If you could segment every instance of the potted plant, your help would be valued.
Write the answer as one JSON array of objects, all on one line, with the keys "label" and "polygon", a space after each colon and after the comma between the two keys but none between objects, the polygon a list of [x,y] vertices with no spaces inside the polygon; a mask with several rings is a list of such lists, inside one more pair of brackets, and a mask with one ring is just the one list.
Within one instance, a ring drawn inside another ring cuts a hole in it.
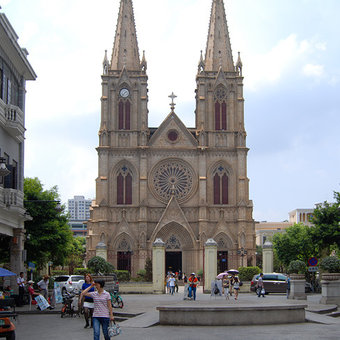
[{"label": "potted plant", "polygon": [[301,280],[305,279],[305,276],[306,266],[304,262],[300,260],[293,260],[295,261],[291,261],[288,267],[288,273],[292,274],[290,275],[292,280]]},{"label": "potted plant", "polygon": [[330,281],[335,280],[339,280],[340,278],[340,259],[335,256],[330,256],[326,257],[320,261],[320,267],[322,270],[322,279]]},{"label": "potted plant", "polygon": [[322,297],[319,303],[328,304],[336,304],[340,305],[340,260],[335,256],[328,256],[320,261],[320,267],[322,271],[322,278],[321,282],[322,288]]}]

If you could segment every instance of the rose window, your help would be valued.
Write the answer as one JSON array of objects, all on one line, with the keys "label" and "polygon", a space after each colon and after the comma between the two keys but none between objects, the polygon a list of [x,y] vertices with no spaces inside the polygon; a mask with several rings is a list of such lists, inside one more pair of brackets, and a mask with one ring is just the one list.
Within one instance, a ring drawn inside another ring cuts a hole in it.
[{"label": "rose window", "polygon": [[155,195],[159,199],[164,202],[168,202],[172,195],[173,195],[181,202],[189,198],[193,192],[195,188],[194,177],[194,172],[192,168],[189,164],[185,162],[180,160],[170,159],[161,162],[153,169],[150,178],[149,176],[150,185]]}]

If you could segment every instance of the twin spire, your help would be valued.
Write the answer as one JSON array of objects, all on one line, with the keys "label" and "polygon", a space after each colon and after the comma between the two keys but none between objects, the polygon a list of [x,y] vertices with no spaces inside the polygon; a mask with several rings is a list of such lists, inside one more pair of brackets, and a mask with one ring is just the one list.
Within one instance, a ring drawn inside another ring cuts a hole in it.
[{"label": "twin spire", "polygon": [[[206,51],[205,60],[200,61],[201,66],[206,71],[218,71],[221,67],[224,72],[231,72],[235,71],[233,60],[228,28],[223,0],[213,0],[212,5],[209,29]],[[140,71],[143,67],[140,61],[134,16],[132,0],[121,0],[119,13],[111,61],[110,70],[121,70],[125,67],[127,70],[136,71]]]}]

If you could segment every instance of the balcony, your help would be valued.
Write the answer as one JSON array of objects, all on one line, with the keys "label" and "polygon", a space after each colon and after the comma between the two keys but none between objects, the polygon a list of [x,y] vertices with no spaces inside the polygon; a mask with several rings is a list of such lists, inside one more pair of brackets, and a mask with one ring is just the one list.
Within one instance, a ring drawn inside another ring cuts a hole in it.
[{"label": "balcony", "polygon": [[13,105],[7,104],[5,104],[0,98],[0,123],[4,128],[11,136],[15,138],[23,136],[25,131],[24,124],[24,114],[19,107]]},{"label": "balcony", "polygon": [[1,205],[3,205],[8,208],[23,208],[23,200],[24,196],[23,192],[20,191],[15,189],[9,189],[1,187],[0,188],[0,201]]}]

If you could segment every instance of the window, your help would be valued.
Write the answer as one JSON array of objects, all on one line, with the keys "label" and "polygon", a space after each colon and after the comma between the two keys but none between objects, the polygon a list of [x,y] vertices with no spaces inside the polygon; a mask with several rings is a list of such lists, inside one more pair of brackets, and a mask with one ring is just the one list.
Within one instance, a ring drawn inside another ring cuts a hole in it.
[{"label": "window", "polygon": [[118,129],[121,130],[130,130],[130,117],[131,105],[129,100],[125,100],[121,99],[119,100],[118,109]]},{"label": "window", "polygon": [[127,205],[132,204],[132,177],[131,173],[127,167],[123,166],[117,177],[117,204],[123,204]]},{"label": "window", "polygon": [[214,97],[215,103],[215,130],[227,130],[227,109],[226,94],[226,90],[224,86],[220,86],[216,89]]},{"label": "window", "polygon": [[228,175],[226,169],[222,166],[220,166],[215,170],[213,178],[213,188],[214,204],[228,204]]}]

